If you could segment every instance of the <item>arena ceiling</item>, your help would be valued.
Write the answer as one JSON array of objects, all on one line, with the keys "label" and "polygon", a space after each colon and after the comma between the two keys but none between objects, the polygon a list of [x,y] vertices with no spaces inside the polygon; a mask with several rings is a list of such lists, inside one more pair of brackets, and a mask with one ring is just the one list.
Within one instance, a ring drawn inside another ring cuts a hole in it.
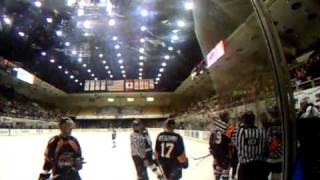
[{"label": "arena ceiling", "polygon": [[67,92],[82,92],[84,80],[96,79],[154,79],[156,83],[156,91],[173,91],[187,78],[193,68],[203,59],[201,51],[194,33],[194,27],[192,15],[192,4],[185,0],[165,1],[151,0],[30,0],[5,0],[0,2],[0,56],[20,63],[24,69],[25,68],[43,80]]}]

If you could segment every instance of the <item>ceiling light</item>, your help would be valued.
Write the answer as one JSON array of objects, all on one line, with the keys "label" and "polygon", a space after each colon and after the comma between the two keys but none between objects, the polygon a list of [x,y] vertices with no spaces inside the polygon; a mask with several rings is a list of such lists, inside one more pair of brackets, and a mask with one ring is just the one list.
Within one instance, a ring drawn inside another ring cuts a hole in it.
[{"label": "ceiling light", "polygon": [[75,77],[72,75],[71,74],[70,79],[73,79]]},{"label": "ceiling light", "polygon": [[124,66],[122,65],[121,64],[120,69],[124,69]]},{"label": "ceiling light", "polygon": [[144,10],[141,11],[141,15],[144,17],[148,16],[148,11],[144,9]]},{"label": "ceiling light", "polygon": [[77,11],[78,16],[83,16],[84,14],[84,10],[82,9],[78,9],[78,13]]},{"label": "ceiling light", "polygon": [[117,53],[117,57],[121,57],[122,56],[121,53]]},{"label": "ceiling light", "polygon": [[34,4],[37,8],[38,6],[38,8],[42,6],[42,3],[39,1],[35,1]]},{"label": "ceiling light", "polygon": [[139,77],[139,80],[142,80],[142,77]]},{"label": "ceiling light", "polygon": [[81,63],[82,62],[82,58],[78,58],[78,62]]},{"label": "ceiling light", "polygon": [[22,37],[26,36],[25,35],[25,33],[23,32],[19,32],[18,35]]},{"label": "ceiling light", "polygon": [[145,49],[143,48],[139,48],[139,52],[142,53],[144,53]]},{"label": "ceiling light", "polygon": [[157,80],[155,83],[156,84],[158,84]]},{"label": "ceiling light", "polygon": [[144,43],[145,41],[144,37],[143,39],[142,37],[140,40],[141,43]]},{"label": "ceiling light", "polygon": [[81,65],[84,67],[87,67],[87,65],[85,64]]},{"label": "ceiling light", "polygon": [[79,85],[82,86],[82,83],[80,81]]},{"label": "ceiling light", "polygon": [[112,39],[113,41],[117,41],[118,39],[118,37],[117,36],[113,36]]},{"label": "ceiling light", "polygon": [[86,33],[85,31],[84,36],[89,36],[90,35],[87,31]]},{"label": "ceiling light", "polygon": [[65,70],[65,74],[68,74],[70,72],[66,71]]},{"label": "ceiling light", "polygon": [[111,73],[110,78],[113,78],[113,75]]},{"label": "ceiling light", "polygon": [[76,55],[77,53],[77,51],[76,50],[72,50],[72,55]]},{"label": "ceiling light", "polygon": [[139,71],[142,72],[143,70],[143,68],[139,68]]},{"label": "ceiling light", "polygon": [[44,52],[41,52],[42,57],[43,56],[46,56],[46,52],[42,51]]},{"label": "ceiling light", "polygon": [[73,6],[77,1],[78,0],[67,0],[67,6]]},{"label": "ceiling light", "polygon": [[62,69],[62,66],[60,65],[59,64],[58,69]]},{"label": "ceiling light", "polygon": [[106,63],[105,59],[104,61],[102,61],[103,64],[107,64]]},{"label": "ceiling light", "polygon": [[78,79],[75,79],[76,84],[78,81]]},{"label": "ceiling light", "polygon": [[111,74],[111,71],[110,70],[106,73]]},{"label": "ceiling light", "polygon": [[117,61],[119,62],[117,63],[122,64],[123,62],[123,60],[121,59]]},{"label": "ceiling light", "polygon": [[102,58],[103,56],[102,52],[101,54],[100,52],[99,57]]},{"label": "ceiling light", "polygon": [[143,66],[145,64],[143,62],[139,62],[139,66]]},{"label": "ceiling light", "polygon": [[127,98],[128,103],[129,102],[132,102],[136,99],[132,98]]},{"label": "ceiling light", "polygon": [[105,66],[105,69],[109,69],[109,66]]},{"label": "ceiling light", "polygon": [[143,60],[144,58],[144,56],[139,56],[139,60]]},{"label": "ceiling light", "polygon": [[4,17],[3,20],[6,24],[10,25],[12,22],[10,18],[6,17]]},{"label": "ceiling light", "polygon": [[162,72],[164,71],[164,68],[160,68],[159,71]]},{"label": "ceiling light", "polygon": [[140,71],[139,76],[142,76],[142,73]]},{"label": "ceiling light", "polygon": [[83,27],[86,29],[90,29],[91,27],[91,22],[89,20],[85,20],[83,23]]},{"label": "ceiling light", "polygon": [[56,30],[56,35],[58,36],[62,36],[62,31],[58,30],[57,32]]},{"label": "ceiling light", "polygon": [[158,76],[159,77],[161,77],[163,75],[159,73]]},{"label": "ceiling light", "polygon": [[179,32],[179,29],[175,29],[171,31],[176,34],[177,33]]},{"label": "ceiling light", "polygon": [[70,46],[70,42],[65,42],[65,46],[68,46],[66,47]]},{"label": "ceiling light", "polygon": [[50,62],[53,63],[56,61],[53,59],[51,59]]},{"label": "ceiling light", "polygon": [[120,44],[119,46],[118,44],[114,46],[116,48],[114,49],[119,49],[120,48]]},{"label": "ceiling light", "polygon": [[122,70],[121,73],[124,74],[125,74],[125,70]]},{"label": "ceiling light", "polygon": [[126,78],[126,76],[127,75],[123,74],[123,78]]},{"label": "ceiling light", "polygon": [[167,66],[167,65],[164,61],[161,65],[164,67]]},{"label": "ceiling light", "polygon": [[146,31],[147,30],[146,26],[141,26],[140,30],[142,31]]},{"label": "ceiling light", "polygon": [[151,102],[155,101],[154,100],[154,97],[148,97],[147,96],[146,101]]},{"label": "ceiling light", "polygon": [[158,77],[157,76],[156,81],[160,81],[160,78]]},{"label": "ceiling light", "polygon": [[114,98],[107,98],[107,101],[110,102],[114,102]]},{"label": "ceiling light", "polygon": [[172,35],[171,39],[174,41],[180,40],[178,39],[180,38],[176,35]]},{"label": "ceiling light", "polygon": [[96,75],[92,74],[90,75],[93,77]]},{"label": "ceiling light", "polygon": [[98,79],[99,78],[95,78],[93,79],[97,81]]},{"label": "ceiling light", "polygon": [[173,47],[169,46],[168,49],[169,51],[173,51]]},{"label": "ceiling light", "polygon": [[185,22],[181,20],[180,19],[177,23],[178,27],[184,27],[185,26]]},{"label": "ceiling light", "polygon": [[53,21],[53,19],[51,18],[46,18],[47,23],[52,23]]},{"label": "ceiling light", "polygon": [[116,23],[114,19],[110,19],[108,23],[110,27],[111,26],[114,26]]},{"label": "ceiling light", "polygon": [[168,59],[169,61],[170,57],[169,55],[165,55],[164,57],[167,61]]},{"label": "ceiling light", "polygon": [[87,72],[90,73],[91,71],[91,69],[88,69]]},{"label": "ceiling light", "polygon": [[191,2],[185,2],[184,5],[185,9],[188,10],[192,10],[194,8],[194,4]]}]

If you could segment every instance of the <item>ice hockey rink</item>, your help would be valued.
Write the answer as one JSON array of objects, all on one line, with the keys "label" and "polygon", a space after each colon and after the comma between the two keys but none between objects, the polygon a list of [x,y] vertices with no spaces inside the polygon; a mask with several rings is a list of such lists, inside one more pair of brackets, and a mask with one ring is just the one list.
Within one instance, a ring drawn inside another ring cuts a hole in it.
[{"label": "ice hockey rink", "polygon": [[[130,132],[117,132],[116,148],[112,148],[111,132],[74,132],[73,135],[79,140],[86,163],[80,173],[83,180],[136,180],[136,174],[130,153],[130,145],[129,138]],[[44,158],[44,151],[47,143],[51,136],[52,136],[58,133],[40,133],[37,135],[30,135],[26,134],[18,135],[4,135],[0,136],[0,180],[17,180],[21,179],[26,180],[36,180],[41,171]],[[212,158],[210,157],[200,160],[193,160],[192,158],[203,156],[208,154],[208,145],[205,143],[189,139],[184,137],[186,152],[189,159],[189,168],[183,171],[183,180],[214,180],[212,169]],[[158,179],[148,169],[149,178],[152,180]],[[154,140],[158,132],[151,132],[152,139]]]}]

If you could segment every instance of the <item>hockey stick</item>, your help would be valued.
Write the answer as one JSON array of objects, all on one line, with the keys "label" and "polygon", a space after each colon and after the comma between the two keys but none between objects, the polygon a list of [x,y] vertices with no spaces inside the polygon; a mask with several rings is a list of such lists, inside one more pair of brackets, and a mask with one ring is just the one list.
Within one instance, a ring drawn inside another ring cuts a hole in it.
[{"label": "hockey stick", "polygon": [[161,175],[162,173],[163,180],[168,180],[167,177],[166,177],[164,172],[159,161],[160,160],[154,159],[157,163],[158,164],[158,168],[159,168]]},{"label": "hockey stick", "polygon": [[211,156],[211,154],[207,154],[207,155],[196,158],[191,158],[194,160],[199,160],[204,159],[210,156]]}]

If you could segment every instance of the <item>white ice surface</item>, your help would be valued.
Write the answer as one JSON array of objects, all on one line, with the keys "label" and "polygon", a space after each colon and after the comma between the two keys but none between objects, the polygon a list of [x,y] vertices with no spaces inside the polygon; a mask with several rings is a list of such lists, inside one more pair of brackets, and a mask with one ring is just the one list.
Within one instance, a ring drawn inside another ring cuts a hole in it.
[{"label": "white ice surface", "polygon": [[[129,132],[118,132],[116,142],[117,147],[112,149],[111,133],[107,132],[77,132],[72,134],[79,140],[86,163],[80,173],[83,180],[136,180],[136,174],[130,153]],[[17,136],[0,136],[0,180],[36,180],[41,171],[44,158],[44,151],[48,141],[54,134],[41,134],[43,135]],[[195,161],[190,157],[199,157],[208,154],[208,145],[204,143],[200,143],[186,138],[184,138],[187,156],[189,157],[189,168],[183,171],[183,176],[182,180],[213,180],[212,163],[212,157],[207,158],[200,162],[199,160]],[[150,170],[148,173],[150,180],[157,180]],[[151,133],[153,140],[157,134]]]}]

